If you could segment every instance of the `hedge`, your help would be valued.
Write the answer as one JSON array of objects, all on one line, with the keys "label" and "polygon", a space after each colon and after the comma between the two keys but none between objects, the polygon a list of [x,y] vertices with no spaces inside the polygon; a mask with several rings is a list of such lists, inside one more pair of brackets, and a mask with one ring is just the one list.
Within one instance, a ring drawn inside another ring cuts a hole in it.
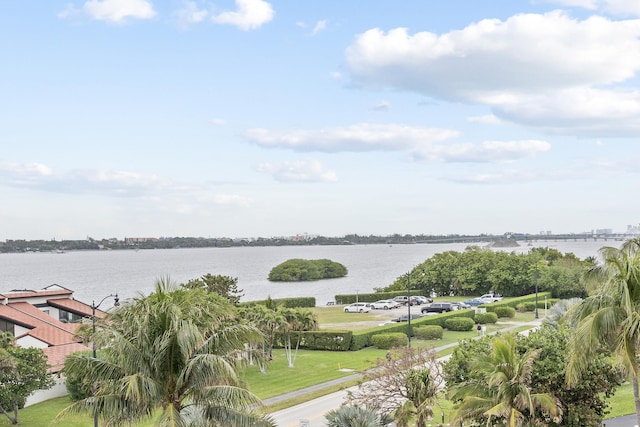
[{"label": "hedge", "polygon": [[492,312],[487,312],[485,313],[476,313],[474,317],[474,319],[476,323],[485,324],[489,323],[494,324],[496,323],[498,319],[498,315],[496,313]]},{"label": "hedge", "polygon": [[352,339],[352,331],[305,331],[302,335],[302,339],[301,346],[313,350],[344,351],[348,350]]},{"label": "hedge", "polygon": [[[532,294],[524,296],[511,298],[497,302],[481,305],[484,309],[485,307],[487,312],[493,312],[498,307],[511,307],[515,309],[519,304],[529,302],[535,302],[536,298],[536,294]],[[539,307],[541,302],[544,307],[544,299],[546,295],[547,301],[549,304],[551,292],[538,292],[538,301]]]},{"label": "hedge", "polygon": [[507,306],[503,306],[501,307],[496,307],[493,312],[494,313],[500,318],[512,318],[514,317],[516,313],[516,309],[512,307]]},{"label": "hedge", "polygon": [[[368,293],[350,294],[341,294],[334,296],[336,304],[350,304],[356,302],[374,302],[379,300],[383,300],[392,299],[397,296],[403,296],[407,295],[407,290],[403,291],[383,292]],[[425,291],[418,289],[414,290],[411,290],[410,295],[420,295]]]},{"label": "hedge", "polygon": [[[271,299],[272,303],[277,307],[293,308],[306,307],[316,307],[316,297],[290,297],[292,298]],[[266,305],[267,300],[254,300],[256,301],[241,302],[240,305]]]},{"label": "hedge", "polygon": [[400,347],[406,347],[408,344],[408,338],[406,334],[397,332],[399,333],[389,333],[377,334],[372,337],[372,345],[380,349],[390,349]]},{"label": "hedge", "polygon": [[[401,332],[406,334],[407,330],[407,322],[400,322],[370,329],[353,332],[351,343],[349,350],[356,351],[366,347],[371,346],[371,337],[377,334],[393,332]],[[425,316],[411,321],[412,335],[414,328],[424,325],[438,325],[444,328],[444,323],[446,319],[453,317],[467,317],[473,321],[475,310],[469,309],[465,310],[460,310],[429,316]]]},{"label": "hedge", "polygon": [[445,321],[445,325],[446,329],[453,331],[468,331],[472,330],[475,323],[474,320],[466,317],[451,317]]},{"label": "hedge", "polygon": [[535,302],[525,302],[517,305],[516,310],[520,312],[531,312],[535,310],[536,306]]},{"label": "hedge", "polygon": [[442,339],[443,335],[443,328],[438,325],[422,325],[412,329],[413,334],[416,338],[424,340],[429,340]]}]

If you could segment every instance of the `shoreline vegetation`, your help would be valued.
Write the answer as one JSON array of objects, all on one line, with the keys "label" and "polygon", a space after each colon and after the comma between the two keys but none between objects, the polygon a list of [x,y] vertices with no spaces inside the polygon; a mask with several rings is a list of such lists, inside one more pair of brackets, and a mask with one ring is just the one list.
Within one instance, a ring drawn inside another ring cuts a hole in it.
[{"label": "shoreline vegetation", "polygon": [[326,245],[421,244],[466,243],[473,244],[486,243],[498,247],[524,241],[528,244],[534,241],[554,241],[558,240],[573,241],[585,240],[621,241],[631,236],[623,234],[610,234],[598,235],[590,233],[542,234],[514,233],[507,233],[500,235],[485,234],[473,235],[449,234],[443,235],[423,235],[395,234],[384,236],[351,234],[339,237],[334,237],[303,235],[274,237],[240,238],[166,237],[154,238],[126,237],[122,240],[115,238],[96,239],[89,237],[83,240],[24,240],[20,239],[0,241],[0,253],[41,252],[51,252],[62,253],[66,251],[93,250],[129,250],[152,249],[199,248],[252,247]]},{"label": "shoreline vegetation", "polygon": [[274,282],[298,282],[313,281],[325,279],[339,278],[347,275],[348,271],[346,267],[340,263],[326,259],[311,260],[301,259],[290,259],[272,268],[268,276],[268,280]]}]

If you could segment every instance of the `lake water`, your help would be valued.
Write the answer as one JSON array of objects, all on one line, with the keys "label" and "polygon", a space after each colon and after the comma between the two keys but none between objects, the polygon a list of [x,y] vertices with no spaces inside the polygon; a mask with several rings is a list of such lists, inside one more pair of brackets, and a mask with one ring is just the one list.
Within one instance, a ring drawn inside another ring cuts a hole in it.
[{"label": "lake water", "polygon": [[[390,284],[398,277],[408,272],[416,265],[438,253],[450,250],[463,251],[469,244],[455,244],[369,245],[334,246],[299,246],[178,249],[127,251],[83,251],[60,253],[25,253],[0,255],[0,293],[16,289],[41,289],[54,283],[75,291],[75,299],[90,303],[93,299],[97,302],[110,293],[116,293],[123,299],[152,292],[157,279],[167,277],[180,284],[208,273],[238,277],[238,287],[245,292],[242,301],[299,296],[314,296],[318,305],[324,305],[338,294],[367,293]],[[346,266],[349,274],[343,278],[301,283],[272,283],[266,279],[271,268],[291,258],[316,259],[330,259]],[[580,258],[595,256],[602,246],[619,246],[619,241],[534,241],[534,246],[551,247],[563,252],[572,252]],[[523,244],[517,248],[506,248],[507,251],[526,252],[531,248]],[[108,307],[112,300],[107,300],[102,307]]]}]

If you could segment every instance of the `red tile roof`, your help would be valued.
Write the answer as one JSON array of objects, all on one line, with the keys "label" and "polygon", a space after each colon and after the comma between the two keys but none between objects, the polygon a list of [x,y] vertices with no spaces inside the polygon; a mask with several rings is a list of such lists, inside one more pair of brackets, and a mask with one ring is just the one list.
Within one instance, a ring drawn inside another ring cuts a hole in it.
[{"label": "red tile roof", "polygon": [[87,346],[77,343],[68,343],[70,344],[61,345],[45,348],[43,350],[48,360],[49,367],[48,372],[53,373],[60,372],[64,366],[66,357],[71,354],[78,351],[86,351],[91,350]]},{"label": "red tile roof", "polygon": [[71,343],[81,341],[74,336],[74,332],[77,327],[65,324],[52,317],[47,315],[36,308],[25,302],[7,304],[0,304],[0,317],[14,323],[29,329],[29,331],[17,337],[17,339],[26,336],[30,336],[43,342],[50,346]]},{"label": "red tile roof", "polygon": [[[47,300],[47,304],[53,307],[60,308],[67,311],[88,317],[92,317],[92,307],[89,305],[73,299],[67,298],[61,298],[59,299],[53,299]],[[106,317],[106,313],[96,308],[96,318],[102,318]]]},{"label": "red tile roof", "polygon": [[16,290],[6,293],[0,294],[0,297],[9,299],[26,298],[30,298],[46,296],[67,295],[71,295],[74,293],[70,290],[66,289],[59,289],[55,290],[41,290],[37,291],[29,290],[18,291]]}]

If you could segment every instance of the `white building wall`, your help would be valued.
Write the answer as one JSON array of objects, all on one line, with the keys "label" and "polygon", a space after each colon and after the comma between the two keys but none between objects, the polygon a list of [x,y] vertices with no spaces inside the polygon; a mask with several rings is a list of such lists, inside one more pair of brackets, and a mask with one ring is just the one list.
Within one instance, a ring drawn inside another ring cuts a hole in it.
[{"label": "white building wall", "polygon": [[55,385],[51,388],[47,390],[40,390],[36,391],[29,396],[26,401],[25,407],[32,405],[51,399],[65,396],[68,394],[65,383],[64,378],[60,378],[56,376],[55,381]]},{"label": "white building wall", "polygon": [[37,339],[31,336],[26,335],[16,340],[16,342],[20,347],[27,348],[47,348],[48,344]]}]

